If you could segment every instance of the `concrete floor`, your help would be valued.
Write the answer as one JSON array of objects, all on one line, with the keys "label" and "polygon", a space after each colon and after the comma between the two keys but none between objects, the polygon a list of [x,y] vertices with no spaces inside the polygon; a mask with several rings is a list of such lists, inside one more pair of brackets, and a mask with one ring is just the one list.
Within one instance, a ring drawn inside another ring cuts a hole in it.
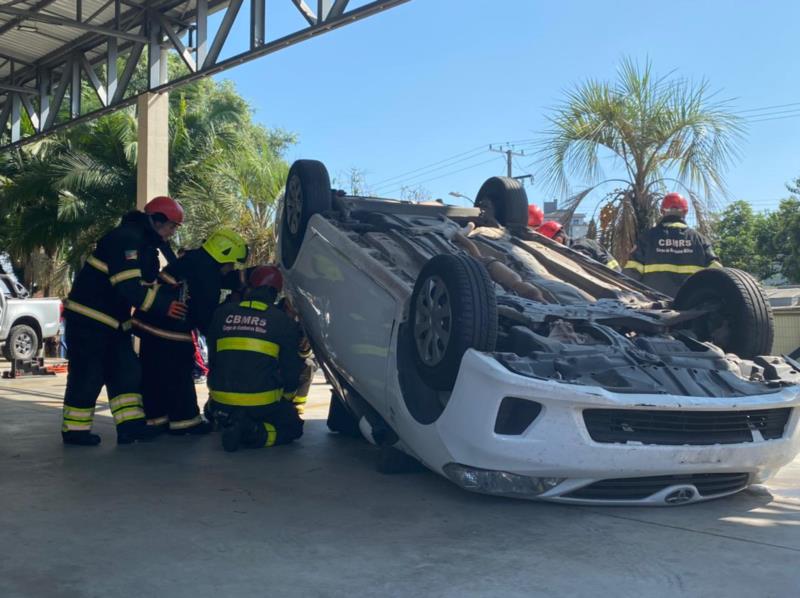
[{"label": "concrete floor", "polygon": [[0,597],[154,597],[421,596],[613,596],[794,597],[800,594],[800,461],[796,461],[771,484],[711,503],[667,509],[569,507],[473,495],[428,472],[387,477],[374,471],[374,450],[365,443],[329,434],[324,423],[329,392],[324,384],[314,385],[303,439],[292,446],[224,454],[217,438],[162,438],[157,443],[117,448],[108,410],[100,410],[95,426],[105,439],[99,448],[63,447],[58,432],[65,376],[0,382]]}]

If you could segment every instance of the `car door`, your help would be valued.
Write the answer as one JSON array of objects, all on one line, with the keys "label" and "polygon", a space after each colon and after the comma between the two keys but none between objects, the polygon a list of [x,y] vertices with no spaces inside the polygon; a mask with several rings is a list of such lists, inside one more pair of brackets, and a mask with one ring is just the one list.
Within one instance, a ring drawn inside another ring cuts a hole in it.
[{"label": "car door", "polygon": [[335,229],[321,219],[317,225],[323,232],[317,235],[311,226],[296,261],[287,278],[293,290],[293,299],[303,317],[303,322],[316,347],[324,352],[324,356],[347,381],[377,409],[385,395],[387,363],[397,303],[393,295],[380,285],[375,272],[371,272],[357,253],[349,253],[345,241]]}]

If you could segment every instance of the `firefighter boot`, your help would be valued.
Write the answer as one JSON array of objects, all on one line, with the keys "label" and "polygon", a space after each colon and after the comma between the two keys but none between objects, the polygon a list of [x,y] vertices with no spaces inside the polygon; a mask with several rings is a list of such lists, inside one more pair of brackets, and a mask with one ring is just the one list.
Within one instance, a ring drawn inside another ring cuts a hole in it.
[{"label": "firefighter boot", "polygon": [[228,417],[221,434],[222,446],[226,452],[234,452],[238,450],[244,437],[247,421],[242,415],[237,413]]},{"label": "firefighter boot", "polygon": [[93,434],[88,431],[67,431],[62,433],[63,444],[85,446],[95,446],[101,444],[101,438],[98,434]]},{"label": "firefighter boot", "polygon": [[147,426],[144,419],[137,419],[124,422],[117,426],[117,444],[120,445],[130,444],[138,442],[148,442],[152,441],[159,435],[159,431],[153,426]]}]

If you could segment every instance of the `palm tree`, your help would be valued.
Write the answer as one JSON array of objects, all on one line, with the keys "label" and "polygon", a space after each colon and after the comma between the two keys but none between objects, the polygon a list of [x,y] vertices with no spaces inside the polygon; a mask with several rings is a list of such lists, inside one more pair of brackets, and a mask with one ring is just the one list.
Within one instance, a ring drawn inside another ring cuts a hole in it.
[{"label": "palm tree", "polygon": [[[681,78],[656,76],[649,61],[642,66],[629,59],[622,61],[616,82],[612,83],[590,80],[576,87],[548,117],[552,127],[546,133],[539,150],[544,180],[567,197],[567,219],[589,194],[603,184],[618,184],[617,190],[606,196],[600,219],[601,234],[617,258],[626,260],[639,234],[654,224],[658,217],[658,202],[668,187],[684,188],[694,208],[700,230],[706,231],[708,209],[717,194],[726,194],[724,172],[737,155],[738,144],[743,136],[743,120],[728,111],[727,103],[715,101],[706,80],[697,83]],[[616,169],[625,174],[618,178],[604,178],[600,160],[608,158]],[[570,176],[579,177],[586,188],[570,196]]]}]

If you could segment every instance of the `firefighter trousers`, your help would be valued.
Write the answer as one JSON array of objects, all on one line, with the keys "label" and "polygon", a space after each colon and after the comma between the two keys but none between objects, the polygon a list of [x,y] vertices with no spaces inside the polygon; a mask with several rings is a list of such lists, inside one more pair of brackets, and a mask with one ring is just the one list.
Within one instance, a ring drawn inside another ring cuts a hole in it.
[{"label": "firefighter trousers", "polygon": [[285,400],[280,400],[268,405],[247,407],[225,405],[210,399],[209,404],[210,410],[216,420],[224,426],[237,417],[244,417],[249,424],[247,433],[243,436],[243,445],[248,448],[259,448],[287,444],[302,436],[304,423],[292,402]]},{"label": "firefighter trousers", "polygon": [[91,431],[96,402],[102,387],[106,386],[111,411],[116,425],[143,425],[145,416],[140,392],[141,372],[139,362],[133,348],[131,333],[109,328],[107,332],[92,325],[82,325],[80,321],[69,320],[66,325],[69,338],[67,353],[69,363],[66,389],[64,401],[62,432]]},{"label": "firefighter trousers", "polygon": [[198,406],[193,376],[194,358],[194,345],[191,340],[185,341],[172,340],[159,337],[144,331],[140,331],[140,358],[142,366],[142,386],[143,402],[148,424],[153,425],[169,425],[170,430],[179,430],[193,427],[202,423]]},{"label": "firefighter trousers", "polygon": [[313,359],[307,358],[305,361],[305,365],[301,373],[299,385],[297,391],[291,399],[297,410],[300,415],[304,414],[305,407],[312,382],[317,366]]}]

